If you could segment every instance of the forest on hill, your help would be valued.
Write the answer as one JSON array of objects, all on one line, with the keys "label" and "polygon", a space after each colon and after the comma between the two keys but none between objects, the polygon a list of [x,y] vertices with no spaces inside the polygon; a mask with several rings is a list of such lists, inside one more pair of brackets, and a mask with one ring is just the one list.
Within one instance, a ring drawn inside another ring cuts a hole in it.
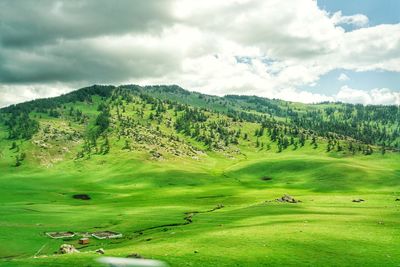
[{"label": "forest on hill", "polygon": [[[388,151],[400,151],[400,108],[396,106],[368,106],[338,103],[303,104],[251,96],[230,95],[219,97],[186,91],[178,86],[148,86],[142,87],[137,85],[111,86],[94,85],[54,98],[40,99],[3,108],[0,114],[1,121],[7,132],[7,139],[14,140],[10,149],[17,149],[17,140],[28,140],[41,135],[43,140],[35,140],[35,144],[41,144],[42,148],[46,146],[45,141],[50,141],[49,134],[62,130],[60,137],[73,144],[77,149],[75,159],[88,157],[92,154],[107,154],[111,146],[110,138],[122,139],[123,145],[121,149],[131,149],[136,146],[145,149],[153,145],[153,154],[161,155],[154,143],[159,138],[166,148],[174,144],[173,148],[166,149],[172,154],[196,154],[192,151],[227,151],[238,154],[245,148],[256,150],[275,150],[279,153],[288,149],[296,150],[308,145],[315,149],[322,147],[327,152],[370,155],[375,152],[384,154]],[[26,156],[26,152],[17,150],[15,166],[19,166]],[[63,121],[65,127],[56,126]]]}]

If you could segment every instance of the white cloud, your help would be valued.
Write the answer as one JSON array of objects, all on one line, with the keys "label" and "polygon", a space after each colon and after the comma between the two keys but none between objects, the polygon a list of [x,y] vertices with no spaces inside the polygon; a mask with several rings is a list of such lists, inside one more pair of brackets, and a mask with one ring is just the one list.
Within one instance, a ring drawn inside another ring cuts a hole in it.
[{"label": "white cloud", "polygon": [[303,91],[299,91],[292,88],[293,89],[286,89],[280,90],[276,96],[276,98],[283,99],[289,101],[307,103],[318,103],[326,101],[332,102],[336,100],[332,97],[320,94]]},{"label": "white cloud", "polygon": [[363,90],[355,89],[349,87],[346,85],[340,88],[340,90],[334,98],[338,101],[349,103],[357,103],[366,105],[369,104],[380,104],[384,105],[393,104],[400,105],[400,92],[394,92],[389,89],[385,88],[378,88],[367,91]]},{"label": "white cloud", "polygon": [[[293,0],[289,1],[275,0],[264,1],[250,0],[201,1],[169,0],[160,7],[151,4],[147,9],[145,27],[135,27],[130,31],[133,22],[128,19],[129,10],[124,10],[123,19],[118,23],[118,17],[113,18],[115,23],[101,31],[102,27],[85,26],[80,34],[74,34],[79,25],[62,25],[63,20],[57,20],[57,13],[60,8],[64,17],[78,17],[76,21],[85,21],[83,9],[71,15],[68,8],[57,7],[55,13],[51,15],[51,22],[62,23],[56,27],[58,33],[53,36],[53,29],[45,19],[34,20],[37,9],[27,19],[34,21],[39,29],[43,20],[48,27],[38,44],[21,48],[0,45],[0,91],[6,92],[0,97],[0,106],[29,98],[13,96],[10,88],[17,88],[32,84],[37,87],[50,89],[40,91],[41,96],[50,96],[55,88],[73,88],[78,85],[87,85],[98,83],[178,84],[188,89],[213,94],[254,94],[267,97],[306,102],[314,102],[335,99],[335,96],[325,96],[323,91],[316,93],[304,92],[296,88],[315,85],[321,76],[337,68],[358,71],[379,70],[400,72],[400,24],[382,25],[358,29],[348,32],[338,25],[349,24],[357,27],[368,26],[368,18],[361,14],[344,17],[340,11],[332,15],[319,8],[315,0]],[[359,92],[351,93],[347,88],[339,92],[338,96],[343,99],[375,103],[371,92],[366,96]],[[162,20],[150,18],[156,9]],[[97,12],[90,12],[90,21],[96,21]],[[342,81],[347,81],[344,73],[337,78]],[[395,101],[393,97],[387,97],[388,101]],[[30,36],[25,30],[23,37]],[[242,56],[246,61],[236,60]],[[14,21],[5,21],[12,26]],[[135,12],[139,13],[140,5]],[[14,36],[17,41],[20,36]]]},{"label": "white cloud", "polygon": [[0,108],[6,106],[17,103],[45,97],[52,97],[57,96],[73,90],[69,87],[61,84],[56,84],[52,85],[11,85],[13,86],[5,85],[0,85]]},{"label": "white cloud", "polygon": [[342,39],[340,48],[332,57],[335,66],[359,71],[374,70],[383,70],[400,72],[400,24],[394,24],[392,25],[380,25],[368,28],[364,28],[350,32],[345,33]]},{"label": "white cloud", "polygon": [[369,21],[368,17],[362,14],[357,14],[349,16],[343,16],[341,11],[337,11],[339,12],[334,13],[331,18],[333,22],[335,25],[346,24],[353,25],[356,27],[363,27],[368,25]]},{"label": "white cloud", "polygon": [[[318,8],[316,1],[306,0],[283,1],[275,0],[267,1],[235,0],[219,2],[211,1],[202,1],[195,4],[183,0],[176,3],[175,10],[179,15],[182,24],[187,25],[186,32],[196,31],[197,36],[196,40],[207,40],[195,56],[183,55],[180,71],[162,78],[158,77],[155,81],[167,81],[181,84],[187,88],[207,93],[226,94],[234,93],[258,95],[307,102],[316,102],[334,99],[321,92],[316,94],[295,90],[301,86],[315,84],[321,75],[338,68],[360,71],[367,70],[385,70],[400,71],[400,25],[385,25],[345,32],[341,27],[337,27],[338,21],[334,22],[328,13]],[[367,26],[368,18],[362,15],[343,16],[339,13],[335,16],[343,23],[351,23],[357,26]],[[245,56],[251,58],[247,64],[235,61],[235,56]],[[192,44],[189,37],[181,41],[190,48]],[[211,11],[219,16],[209,16]],[[146,79],[146,83],[151,83],[152,79]],[[346,80],[345,75],[340,78]]]},{"label": "white cloud", "polygon": [[350,79],[346,74],[342,73],[338,76],[337,80],[338,79],[340,81],[346,81]]}]

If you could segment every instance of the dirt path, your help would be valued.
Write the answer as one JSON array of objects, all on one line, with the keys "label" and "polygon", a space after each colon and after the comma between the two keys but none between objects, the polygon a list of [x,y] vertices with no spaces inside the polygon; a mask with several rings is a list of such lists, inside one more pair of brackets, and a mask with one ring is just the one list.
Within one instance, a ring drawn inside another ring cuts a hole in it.
[{"label": "dirt path", "polygon": [[139,235],[143,235],[145,231],[147,231],[161,228],[172,227],[184,226],[189,224],[193,223],[193,217],[197,214],[207,213],[215,211],[223,208],[224,206],[220,204],[221,205],[218,205],[212,209],[204,211],[197,211],[185,212],[184,222],[180,223],[165,224],[151,227],[145,228],[138,230],[134,231],[135,234]]}]

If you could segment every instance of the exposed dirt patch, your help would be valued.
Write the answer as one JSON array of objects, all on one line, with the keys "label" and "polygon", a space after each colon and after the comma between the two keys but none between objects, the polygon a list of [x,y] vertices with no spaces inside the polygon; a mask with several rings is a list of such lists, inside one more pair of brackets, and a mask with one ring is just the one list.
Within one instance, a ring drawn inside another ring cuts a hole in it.
[{"label": "exposed dirt patch", "polygon": [[92,198],[87,194],[76,194],[72,196],[74,199],[86,200],[90,200]]}]

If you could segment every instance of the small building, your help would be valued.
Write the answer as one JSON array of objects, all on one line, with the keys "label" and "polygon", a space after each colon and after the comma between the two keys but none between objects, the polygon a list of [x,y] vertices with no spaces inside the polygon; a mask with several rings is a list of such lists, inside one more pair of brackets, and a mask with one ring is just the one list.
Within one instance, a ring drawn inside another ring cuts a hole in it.
[{"label": "small building", "polygon": [[79,244],[84,245],[85,245],[89,244],[90,240],[89,242],[89,238],[82,238],[80,239],[79,240]]}]

